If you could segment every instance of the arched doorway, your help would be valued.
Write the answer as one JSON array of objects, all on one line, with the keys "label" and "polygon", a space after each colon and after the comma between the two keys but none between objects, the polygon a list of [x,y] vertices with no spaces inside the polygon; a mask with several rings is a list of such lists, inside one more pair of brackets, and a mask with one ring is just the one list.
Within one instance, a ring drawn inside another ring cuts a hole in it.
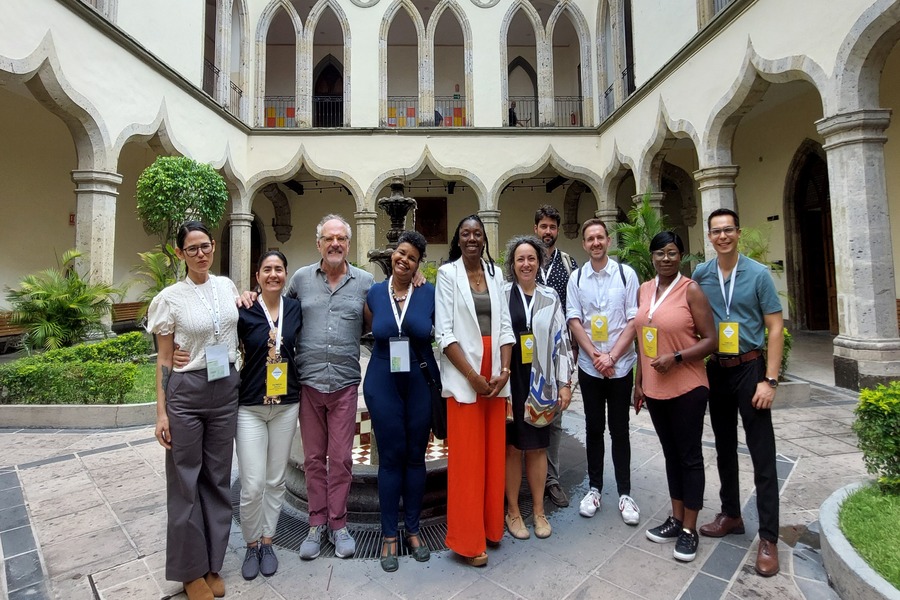
[{"label": "arched doorway", "polygon": [[788,242],[793,264],[790,292],[795,304],[796,316],[792,315],[797,321],[800,328],[812,331],[829,331],[833,334],[838,334],[837,294],[830,197],[827,165],[824,152],[820,144],[808,139],[796,153],[789,172],[787,190],[788,213],[792,218]]},{"label": "arched doorway", "polygon": [[344,93],[342,64],[333,56],[329,54],[318,64],[314,73],[313,112],[313,127],[343,127],[343,97]]}]

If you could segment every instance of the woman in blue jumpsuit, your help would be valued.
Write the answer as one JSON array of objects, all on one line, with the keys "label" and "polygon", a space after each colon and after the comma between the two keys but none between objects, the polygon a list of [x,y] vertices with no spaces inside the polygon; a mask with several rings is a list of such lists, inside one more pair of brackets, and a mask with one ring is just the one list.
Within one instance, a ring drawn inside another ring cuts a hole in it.
[{"label": "woman in blue jumpsuit", "polygon": [[381,565],[387,572],[398,569],[397,544],[400,499],[403,501],[405,531],[412,556],[418,561],[425,562],[431,554],[419,534],[419,520],[426,479],[425,455],[430,434],[431,416],[431,398],[428,383],[419,366],[420,360],[425,360],[435,381],[440,378],[431,345],[434,316],[434,287],[428,283],[414,289],[412,279],[425,255],[426,242],[422,234],[409,230],[399,236],[398,245],[391,258],[392,274],[387,281],[373,285],[368,293],[365,311],[367,319],[371,321],[375,343],[364,381],[364,397],[370,414],[379,452],[378,486],[384,542],[381,557]]}]

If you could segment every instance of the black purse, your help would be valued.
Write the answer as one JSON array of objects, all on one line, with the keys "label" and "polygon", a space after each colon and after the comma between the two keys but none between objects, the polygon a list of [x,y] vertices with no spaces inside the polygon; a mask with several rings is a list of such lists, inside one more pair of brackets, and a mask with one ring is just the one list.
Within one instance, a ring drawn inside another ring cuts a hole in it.
[{"label": "black purse", "polygon": [[422,373],[428,384],[430,392],[432,409],[431,428],[434,437],[443,440],[447,438],[447,409],[446,398],[442,398],[442,386],[439,379],[435,381],[431,374],[427,363],[420,354],[418,349],[414,346],[413,348]]}]

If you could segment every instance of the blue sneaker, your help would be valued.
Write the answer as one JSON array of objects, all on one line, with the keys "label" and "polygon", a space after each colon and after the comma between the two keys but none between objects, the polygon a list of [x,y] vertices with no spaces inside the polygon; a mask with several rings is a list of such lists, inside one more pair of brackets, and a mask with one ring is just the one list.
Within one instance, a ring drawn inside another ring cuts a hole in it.
[{"label": "blue sneaker", "polygon": [[335,555],[340,558],[347,558],[352,557],[355,552],[355,540],[349,532],[346,526],[335,531],[329,529],[329,540],[334,544],[335,550]]},{"label": "blue sneaker", "polygon": [[321,542],[321,536],[324,525],[322,526],[311,526],[307,537],[301,545],[299,554],[301,559],[310,560],[317,558],[320,554]]}]

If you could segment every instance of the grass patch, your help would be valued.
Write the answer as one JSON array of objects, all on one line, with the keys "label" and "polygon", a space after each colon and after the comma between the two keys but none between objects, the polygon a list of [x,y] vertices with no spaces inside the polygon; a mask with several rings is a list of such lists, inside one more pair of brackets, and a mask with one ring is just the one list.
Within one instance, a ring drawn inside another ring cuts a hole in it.
[{"label": "grass patch", "polygon": [[897,543],[897,529],[900,522],[900,495],[884,494],[877,485],[873,484],[861,488],[849,496],[842,504],[839,515],[839,523],[841,530],[856,550],[870,566],[896,588],[900,589],[900,547]]},{"label": "grass patch", "polygon": [[132,404],[152,402],[156,402],[156,360],[150,360],[150,361],[138,364],[134,388],[124,396],[122,404]]}]

